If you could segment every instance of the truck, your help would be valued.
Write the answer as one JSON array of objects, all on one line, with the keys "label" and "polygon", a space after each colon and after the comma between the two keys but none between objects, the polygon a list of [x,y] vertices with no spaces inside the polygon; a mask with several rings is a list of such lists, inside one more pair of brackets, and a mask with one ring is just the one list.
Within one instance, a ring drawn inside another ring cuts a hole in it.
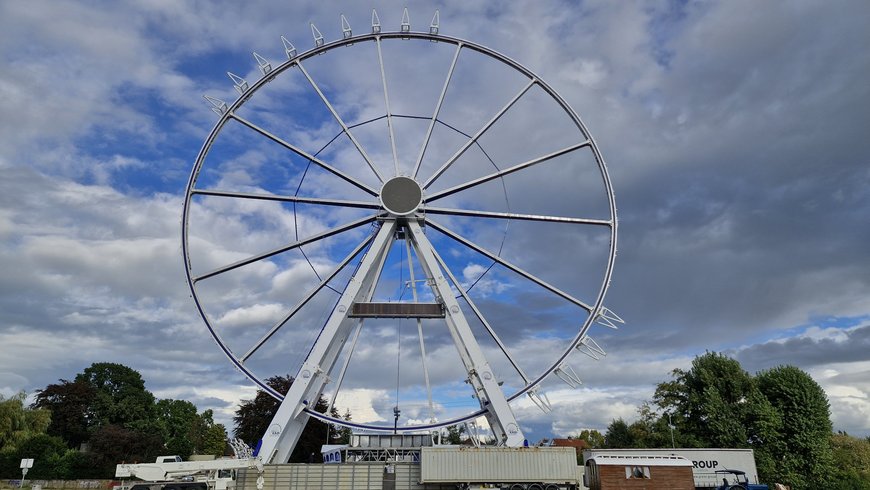
[{"label": "truck", "polygon": [[178,455],[158,456],[154,463],[117,464],[115,474],[116,478],[123,479],[135,478],[142,481],[124,482],[119,490],[234,490],[236,471],[249,468],[258,470],[257,489],[262,488],[263,480],[263,465],[261,460],[251,454],[250,448],[238,441],[229,441],[236,452],[236,457],[201,461],[183,461]]},{"label": "truck", "polygon": [[[670,448],[668,449],[615,449],[587,450],[583,451],[583,458],[584,464],[591,458],[600,454],[617,454],[641,456],[680,456],[692,461],[694,482],[697,489],[717,489],[721,487],[724,475],[716,472],[719,470],[740,471],[745,484],[758,484],[758,474],[752,449],[696,448]],[[732,473],[729,479],[733,481],[736,475]],[[759,489],[763,487],[759,486],[754,488]]]}]

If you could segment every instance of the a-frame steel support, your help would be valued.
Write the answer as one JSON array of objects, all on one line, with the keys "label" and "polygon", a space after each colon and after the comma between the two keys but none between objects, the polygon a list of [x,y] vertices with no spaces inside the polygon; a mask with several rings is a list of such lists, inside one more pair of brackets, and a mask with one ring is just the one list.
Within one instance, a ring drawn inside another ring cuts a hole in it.
[{"label": "a-frame steel support", "polygon": [[423,232],[419,218],[390,218],[383,221],[359,267],[341,296],[307,358],[300,368],[290,389],[286,395],[264,436],[259,454],[265,463],[286,463],[310,416],[304,410],[309,404],[313,406],[320,397],[326,384],[330,381],[328,376],[336,362],[356,322],[350,316],[354,303],[371,301],[384,264],[399,227],[405,228],[405,237],[411,244],[436,298],[443,306],[447,326],[468,375],[468,381],[472,387],[499,444],[515,447],[523,445],[524,437],[504,394],[439,266],[435,250]]}]

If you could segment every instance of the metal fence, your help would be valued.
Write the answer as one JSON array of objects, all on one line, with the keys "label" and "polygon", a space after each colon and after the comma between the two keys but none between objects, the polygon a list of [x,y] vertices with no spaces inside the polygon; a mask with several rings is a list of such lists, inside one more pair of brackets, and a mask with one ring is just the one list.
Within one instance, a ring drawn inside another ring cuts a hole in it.
[{"label": "metal fence", "polygon": [[[455,490],[455,485],[424,485],[420,483],[420,464],[405,462],[386,463],[382,462],[359,462],[361,463],[329,464],[295,464],[269,465],[264,468],[264,490],[319,490],[324,489],[351,490]],[[239,472],[236,490],[256,490],[256,481],[258,474],[256,470],[247,469]]]},{"label": "metal fence", "polygon": [[[24,485],[32,488],[38,486],[44,489],[89,489],[93,490],[100,489],[108,489],[117,484],[116,480],[35,480],[27,479]],[[19,488],[20,480],[5,480],[3,487]]]}]

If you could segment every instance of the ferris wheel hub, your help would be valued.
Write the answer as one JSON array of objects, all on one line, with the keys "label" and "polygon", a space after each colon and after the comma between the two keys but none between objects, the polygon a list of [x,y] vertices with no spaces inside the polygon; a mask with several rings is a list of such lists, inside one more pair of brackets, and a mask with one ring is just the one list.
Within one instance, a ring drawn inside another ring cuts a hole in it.
[{"label": "ferris wheel hub", "polygon": [[422,189],[419,183],[411,178],[403,176],[398,176],[389,180],[383,185],[380,195],[380,200],[385,209],[392,214],[396,216],[407,216],[415,212],[419,208],[422,203]]}]

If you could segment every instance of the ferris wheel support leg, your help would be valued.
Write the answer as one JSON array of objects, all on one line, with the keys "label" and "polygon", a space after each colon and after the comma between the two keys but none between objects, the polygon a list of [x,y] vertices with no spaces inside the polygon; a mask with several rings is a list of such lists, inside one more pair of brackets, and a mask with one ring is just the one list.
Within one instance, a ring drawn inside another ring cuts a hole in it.
[{"label": "ferris wheel support leg", "polygon": [[353,303],[371,296],[391,245],[396,228],[396,220],[385,220],[378,231],[369,250],[362,260],[359,268],[349,282],[305,361],[300,368],[263,437],[259,455],[264,463],[287,463],[309,418],[304,409],[317,403],[328,380],[328,376],[352,330],[354,322],[348,318]]},{"label": "ferris wheel support leg", "polygon": [[410,238],[415,249],[421,266],[430,281],[437,300],[444,305],[446,323],[468,374],[468,381],[473,388],[482,408],[486,410],[485,416],[499,444],[514,447],[523,446],[525,439],[507,400],[466,319],[448,283],[441,270],[433,247],[424,233],[418,221],[411,219],[407,225],[410,232]]}]

